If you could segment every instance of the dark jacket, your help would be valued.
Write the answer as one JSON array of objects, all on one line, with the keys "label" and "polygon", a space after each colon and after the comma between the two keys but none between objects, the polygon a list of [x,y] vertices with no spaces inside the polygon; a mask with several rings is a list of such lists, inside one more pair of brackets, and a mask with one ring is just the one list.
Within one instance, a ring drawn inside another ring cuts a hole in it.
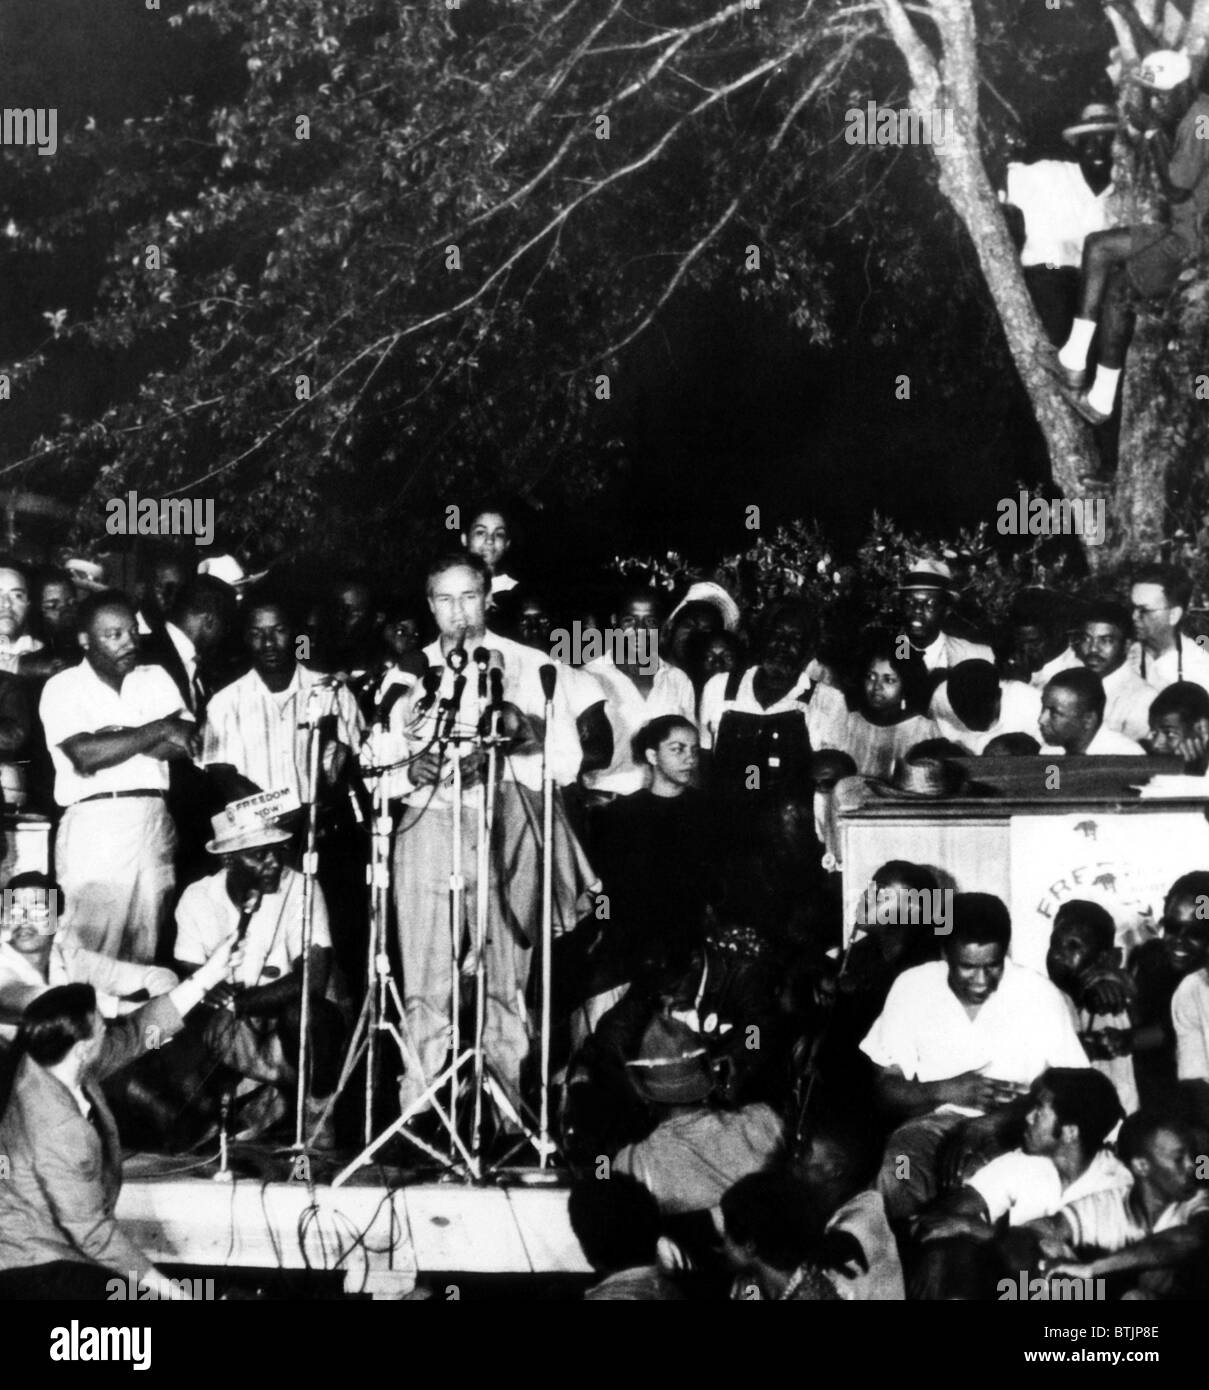
[{"label": "dark jacket", "polygon": [[100,1082],[179,1031],[184,1023],[169,996],[159,997],[123,1019],[107,1023],[102,1053],[82,1089],[93,1108],[93,1120],[84,1117],[72,1092],[57,1078],[26,1055],[19,1064],[10,1099],[0,1123],[0,1157],[7,1159],[9,1173],[0,1184],[0,1269],[16,1269],[63,1260],[96,1263],[141,1280],[154,1268],[143,1252],[120,1229],[113,1216],[121,1184],[121,1146],[114,1119],[102,1093]]}]

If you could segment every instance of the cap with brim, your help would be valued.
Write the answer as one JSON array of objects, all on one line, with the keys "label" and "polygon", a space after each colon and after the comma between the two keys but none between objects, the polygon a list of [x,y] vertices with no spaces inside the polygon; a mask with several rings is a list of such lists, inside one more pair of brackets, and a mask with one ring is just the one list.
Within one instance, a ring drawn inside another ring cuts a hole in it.
[{"label": "cap with brim", "polygon": [[910,562],[910,567],[898,585],[900,591],[915,589],[948,593],[952,592],[953,582],[952,572],[947,564],[941,561],[921,559]]},{"label": "cap with brim", "polygon": [[99,563],[77,558],[72,558],[65,561],[63,566],[75,584],[92,592],[103,592],[107,587],[104,581],[104,569]]},{"label": "cap with brim", "polygon": [[274,819],[256,814],[253,806],[264,799],[257,795],[229,805],[212,818],[213,837],[206,845],[206,851],[214,856],[287,842],[292,838],[291,832],[282,828]]},{"label": "cap with brim", "polygon": [[1164,92],[1173,90],[1191,77],[1191,65],[1187,54],[1171,50],[1159,50],[1145,56],[1134,76],[1136,82],[1147,90]]},{"label": "cap with brim", "polygon": [[668,619],[669,626],[686,605],[693,602],[704,602],[713,606],[719,611],[726,631],[733,632],[739,627],[740,611],[735,599],[720,585],[712,581],[698,581],[693,584],[673,610]]},{"label": "cap with brim", "polygon": [[1095,103],[1085,106],[1080,115],[1079,121],[1063,129],[1062,136],[1067,143],[1074,144],[1080,137],[1105,133],[1115,134],[1118,124],[1116,113],[1113,107],[1104,103]]},{"label": "cap with brim", "polygon": [[714,1085],[707,1051],[694,1031],[680,1021],[658,1014],[647,1027],[639,1048],[639,1055],[626,1063],[626,1071],[635,1089],[642,1098],[655,1103],[672,1104],[694,1104],[706,1100]]}]

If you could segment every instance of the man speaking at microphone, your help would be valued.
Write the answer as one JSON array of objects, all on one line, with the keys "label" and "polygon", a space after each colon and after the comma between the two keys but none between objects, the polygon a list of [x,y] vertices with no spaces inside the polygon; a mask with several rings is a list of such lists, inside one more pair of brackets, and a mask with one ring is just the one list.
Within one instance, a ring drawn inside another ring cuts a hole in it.
[{"label": "man speaking at microphone", "polygon": [[[415,1102],[448,1063],[454,950],[465,970],[471,966],[470,943],[476,919],[478,807],[483,794],[487,755],[471,743],[433,741],[438,726],[466,734],[480,725],[494,685],[502,698],[500,724],[512,741],[500,757],[491,852],[491,875],[485,961],[487,1002],[484,1044],[488,1061],[515,1102],[519,1096],[520,1069],[529,1047],[524,995],[541,919],[541,787],[545,702],[540,671],[553,664],[539,652],[487,630],[485,617],[491,577],[480,559],[461,551],[439,558],[429,569],[425,593],[440,636],[426,650],[428,680],[392,712],[391,726],[414,759],[389,788],[406,803],[394,851],[394,885],[407,1020],[423,1071],[404,1078],[403,1104]],[[590,905],[589,890],[596,882],[581,848],[556,805],[554,855],[554,931],[569,930]],[[582,757],[574,712],[556,677],[549,742],[552,780],[557,788],[574,782]],[[465,906],[457,943],[450,941],[450,881],[454,827],[453,758],[460,757],[463,789],[462,836]],[[451,704],[462,653],[467,661],[456,709]]]}]

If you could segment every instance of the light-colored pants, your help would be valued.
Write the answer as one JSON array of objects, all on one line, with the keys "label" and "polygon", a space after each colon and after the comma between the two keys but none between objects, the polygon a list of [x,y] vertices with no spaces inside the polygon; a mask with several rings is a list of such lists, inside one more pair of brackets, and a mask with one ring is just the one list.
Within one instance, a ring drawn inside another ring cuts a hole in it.
[{"label": "light-colored pants", "polygon": [[64,813],[55,840],[55,870],[65,898],[63,929],[69,940],[116,959],[147,963],[153,961],[174,885],[175,828],[162,798],[108,798],[71,805]]},{"label": "light-colored pants", "polygon": [[[452,1033],[451,1010],[455,944],[451,930],[450,885],[453,809],[433,806],[410,829],[397,837],[394,852],[395,890],[406,1019],[421,1069],[408,1068],[401,1090],[404,1106],[414,1103],[447,1064]],[[519,1091],[520,1066],[528,1050],[527,1022],[518,994],[525,989],[532,952],[515,941],[504,908],[498,874],[491,876],[485,962],[487,992],[483,1046],[488,1060],[514,1100]],[[473,808],[462,812],[462,847],[465,888],[463,920],[458,930],[457,955],[460,960],[475,927],[477,895],[477,823]],[[538,882],[513,881],[508,886],[509,895],[526,898],[538,890]],[[517,811],[501,787],[496,821]],[[529,917],[526,905],[517,916]]]}]

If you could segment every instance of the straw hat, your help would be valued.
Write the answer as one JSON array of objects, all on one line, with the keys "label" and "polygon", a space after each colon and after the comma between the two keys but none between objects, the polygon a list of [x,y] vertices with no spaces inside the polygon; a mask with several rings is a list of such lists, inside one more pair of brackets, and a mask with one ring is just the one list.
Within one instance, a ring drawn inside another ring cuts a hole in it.
[{"label": "straw hat", "polygon": [[255,803],[263,803],[263,799],[259,796],[231,803],[211,820],[214,837],[206,845],[206,851],[214,856],[286,842],[291,839],[291,833],[258,813]]}]

